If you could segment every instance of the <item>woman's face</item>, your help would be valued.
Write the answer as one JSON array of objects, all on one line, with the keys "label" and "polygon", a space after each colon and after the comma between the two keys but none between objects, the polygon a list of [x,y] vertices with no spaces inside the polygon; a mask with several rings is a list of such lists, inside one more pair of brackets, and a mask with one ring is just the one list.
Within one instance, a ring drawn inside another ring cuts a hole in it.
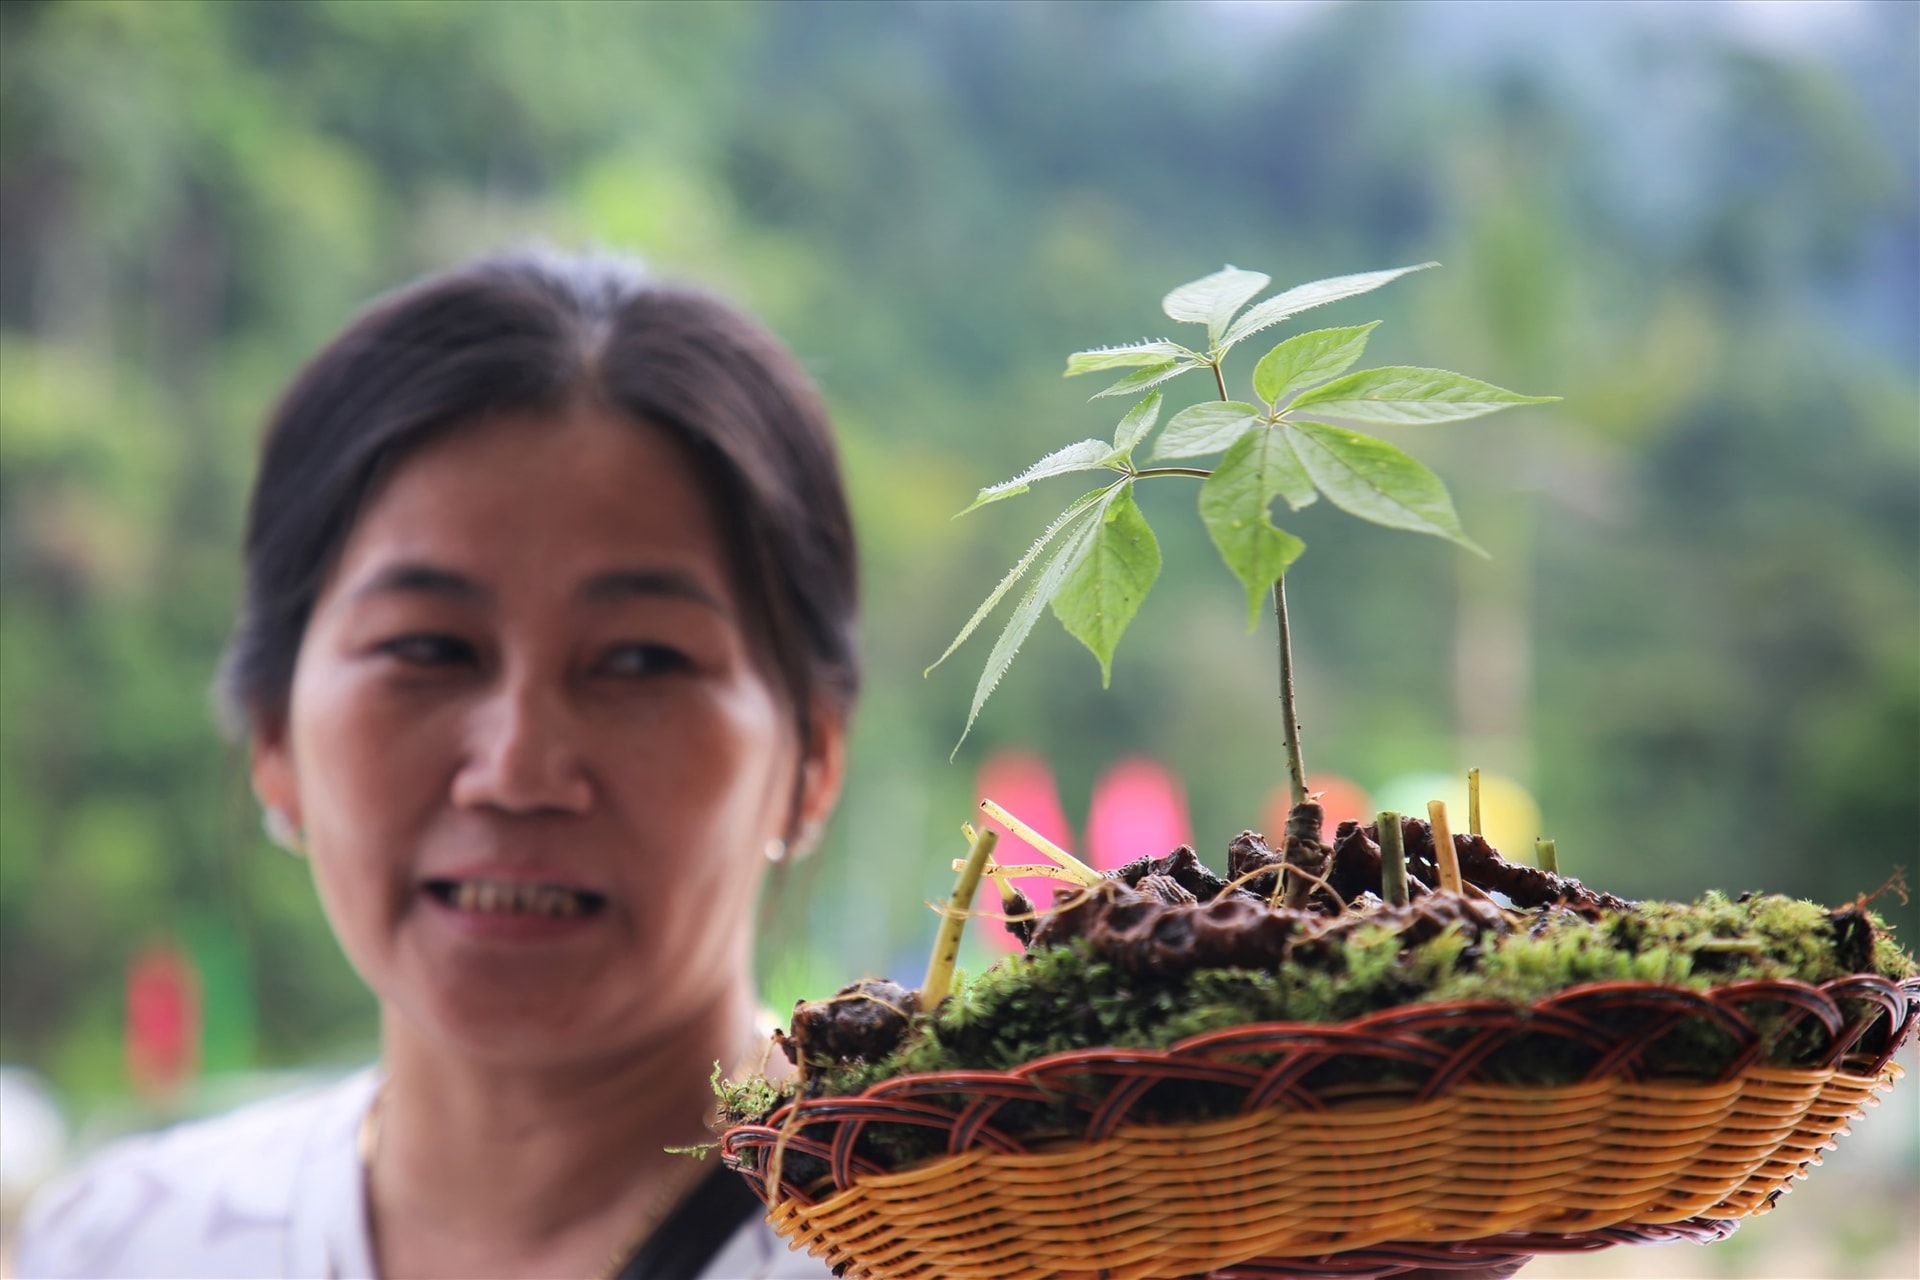
[{"label": "woman's face", "polygon": [[660,430],[586,407],[557,416],[507,416],[447,434],[401,463],[359,519],[314,610],[300,649],[285,726],[262,733],[254,750],[257,791],[302,829],[323,904],[344,950],[387,1009],[435,1039],[493,1056],[549,1058],[638,1045],[696,1020],[746,977],[751,912],[768,842],[827,812],[838,784],[841,725],[828,722],[803,753],[788,705],[756,661],[716,520],[683,446]]}]

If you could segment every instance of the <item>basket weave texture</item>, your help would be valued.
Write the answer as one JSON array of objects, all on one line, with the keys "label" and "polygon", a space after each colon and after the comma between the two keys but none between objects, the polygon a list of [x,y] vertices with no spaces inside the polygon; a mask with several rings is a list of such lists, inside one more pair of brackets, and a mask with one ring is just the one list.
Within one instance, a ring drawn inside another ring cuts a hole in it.
[{"label": "basket weave texture", "polygon": [[[1724,1234],[1735,1220],[1767,1209],[1901,1072],[1891,1060],[1920,1013],[1920,984],[1862,975],[1826,983],[1746,982],[1701,993],[1630,982],[1572,988],[1527,1007],[1463,1002],[1402,1007],[1340,1024],[1260,1023],[1194,1037],[1163,1051],[1093,1050],[1054,1055],[1010,1070],[893,1077],[854,1097],[806,1099],[723,1135],[722,1156],[766,1196],[769,1170],[827,1169],[808,1186],[783,1176],[768,1219],[784,1237],[853,1275],[951,1280],[1093,1274],[1124,1280],[1177,1276],[1388,1275],[1411,1266],[1483,1264],[1534,1252]],[[1732,1044],[1731,1059],[1715,1079],[1642,1079],[1644,1062],[1667,1037],[1706,1024]],[[1492,1076],[1503,1051],[1524,1041],[1535,1054],[1558,1046],[1587,1065],[1577,1082],[1545,1086],[1505,1084]],[[877,1163],[873,1127],[904,1126],[944,1137],[945,1153],[898,1171]],[[1239,1101],[1219,1118],[1169,1123],[1153,1117],[1168,1088],[1196,1084]],[[994,1123],[1018,1104],[1042,1104],[1074,1118],[1071,1132],[1012,1133]],[[1791,1034],[1802,1047],[1792,1068],[1764,1065],[1773,1047]]]}]

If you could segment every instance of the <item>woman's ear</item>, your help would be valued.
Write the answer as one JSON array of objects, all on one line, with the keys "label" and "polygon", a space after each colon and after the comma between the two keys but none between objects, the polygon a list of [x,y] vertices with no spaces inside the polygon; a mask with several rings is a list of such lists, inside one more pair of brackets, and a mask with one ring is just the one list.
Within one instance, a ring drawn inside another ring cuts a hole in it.
[{"label": "woman's ear", "polygon": [[793,856],[804,856],[812,851],[837,802],[844,778],[847,726],[843,713],[816,706],[809,722],[809,740],[804,745],[795,795],[795,807],[788,840]]},{"label": "woman's ear", "polygon": [[249,760],[251,783],[256,798],[266,812],[278,815],[292,831],[299,832],[304,826],[300,809],[298,784],[284,717],[273,719],[256,716],[250,737]]}]

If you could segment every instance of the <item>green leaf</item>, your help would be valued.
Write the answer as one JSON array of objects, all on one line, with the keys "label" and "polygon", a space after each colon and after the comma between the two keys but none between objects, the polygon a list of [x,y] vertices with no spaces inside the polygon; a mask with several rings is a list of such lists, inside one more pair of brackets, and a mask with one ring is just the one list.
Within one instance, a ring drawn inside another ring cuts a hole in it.
[{"label": "green leaf", "polygon": [[1427,467],[1387,442],[1345,428],[1310,422],[1292,423],[1294,450],[1319,490],[1343,510],[1379,525],[1425,533],[1449,540],[1481,556],[1488,554],[1465,535],[1444,484]]},{"label": "green leaf", "polygon": [[1145,367],[1138,370],[1094,394],[1093,398],[1132,394],[1153,387],[1189,370],[1205,366],[1200,362],[1189,360],[1178,360]]},{"label": "green leaf", "polygon": [[1036,622],[1043,607],[1056,596],[1069,572],[1085,558],[1088,546],[1100,524],[1100,514],[1097,510],[1090,518],[1082,519],[1056,551],[1017,604],[991,651],[976,688],[966,723],[955,751],[968,734],[985,702],[999,682]]},{"label": "green leaf", "polygon": [[1253,460],[1259,469],[1268,497],[1279,496],[1285,498],[1292,510],[1301,510],[1317,500],[1317,493],[1310,477],[1300,460],[1286,426],[1278,426],[1257,437]]},{"label": "green leaf", "polygon": [[[1306,547],[1302,541],[1272,525],[1268,510],[1273,497],[1305,485],[1306,501],[1312,501],[1314,490],[1280,427],[1250,431],[1231,446],[1211,476],[1202,484],[1199,499],[1200,516],[1228,568],[1247,586],[1250,630],[1257,624],[1261,606],[1273,585]],[[1289,495],[1289,502],[1297,508],[1306,504]]]},{"label": "green leaf", "polygon": [[1300,394],[1291,407],[1294,411],[1312,406],[1316,415],[1384,425],[1418,425],[1468,419],[1517,405],[1552,402],[1559,398],[1521,395],[1457,373],[1415,367],[1395,366],[1359,371]]},{"label": "green leaf", "polygon": [[1302,311],[1374,290],[1406,274],[1439,265],[1434,261],[1413,266],[1330,278],[1297,286],[1262,302],[1246,311],[1228,329],[1219,347],[1223,350],[1236,344],[1254,333],[1278,323]]},{"label": "green leaf", "polygon": [[1362,326],[1316,330],[1293,337],[1272,348],[1256,367],[1253,376],[1254,390],[1263,401],[1276,406],[1308,386],[1339,376],[1363,355],[1370,332],[1381,322],[1375,321]]},{"label": "green leaf", "polygon": [[964,515],[982,506],[1024,493],[1037,481],[1065,474],[1103,469],[1116,460],[1115,447],[1102,440],[1087,439],[1070,444],[1043,457],[1013,479],[983,488],[972,503],[959,514]]},{"label": "green leaf", "polygon": [[1120,638],[1159,573],[1161,559],[1157,541],[1131,493],[1131,482],[1118,485],[1088,526],[1091,535],[1078,546],[1051,600],[1053,610],[1065,628],[1088,648],[1101,663],[1104,686],[1110,684],[1112,654]]},{"label": "green leaf", "polygon": [[1161,392],[1155,391],[1134,405],[1121,421],[1116,430],[1113,443],[1113,455],[1117,458],[1129,458],[1132,452],[1157,422],[1162,406],[1163,397]]},{"label": "green leaf", "polygon": [[1047,546],[1069,524],[1109,491],[1106,487],[1082,495],[1054,520],[987,597],[943,653],[922,674],[926,676],[956,651],[991,613],[1012,587],[1025,575]]},{"label": "green leaf", "polygon": [[1229,266],[1221,271],[1181,286],[1168,293],[1163,300],[1163,311],[1175,321],[1202,323],[1208,326],[1209,344],[1217,344],[1221,333],[1238,310],[1270,283],[1270,277],[1262,273],[1245,271]]},{"label": "green leaf", "polygon": [[1172,418],[1157,440],[1152,456],[1156,459],[1188,458],[1218,452],[1230,445],[1260,420],[1260,409],[1243,402],[1207,401],[1183,410]]},{"label": "green leaf", "polygon": [[1151,341],[1082,351],[1069,355],[1064,376],[1072,377],[1087,373],[1122,368],[1161,364],[1168,360],[1193,355],[1185,348],[1169,341]]}]

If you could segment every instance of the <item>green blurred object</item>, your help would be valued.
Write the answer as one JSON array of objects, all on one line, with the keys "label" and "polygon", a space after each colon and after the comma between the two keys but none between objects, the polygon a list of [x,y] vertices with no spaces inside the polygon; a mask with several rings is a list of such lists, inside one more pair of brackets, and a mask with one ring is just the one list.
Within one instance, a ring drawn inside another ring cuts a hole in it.
[{"label": "green blurred object", "polygon": [[[952,525],[981,475],[1010,474],[1057,442],[1112,430],[1055,356],[1117,337],[1160,337],[1159,289],[1235,260],[1304,280],[1387,262],[1445,261],[1378,312],[1328,307],[1318,327],[1383,317],[1370,359],[1468,368],[1500,385],[1555,390],[1554,422],[1391,437],[1445,476],[1490,564],[1303,510],[1288,526],[1314,549],[1288,576],[1300,598],[1335,602],[1294,627],[1301,705],[1316,767],[1365,783],[1480,764],[1531,791],[1569,864],[1597,888],[1687,899],[1714,885],[1844,900],[1880,885],[1920,830],[1920,310],[1910,285],[1920,256],[1920,11],[1911,6],[1474,6],[353,4],[78,1],[0,5],[0,1052],[86,1100],[118,1088],[118,984],[132,946],[154,929],[181,935],[207,974],[207,1065],[279,1066],[366,1052],[375,1012],[320,919],[305,869],[261,840],[241,752],[220,739],[205,696],[236,597],[239,524],[259,425],[280,387],[358,305],[419,273],[528,236],[641,253],[665,273],[705,280],[764,315],[798,351],[836,410],[865,553],[867,680],[846,798],[821,855],[771,888],[760,937],[771,988],[805,992],[920,963],[979,759],[1014,743],[1047,759],[1075,813],[1112,759],[1144,751],[1185,778],[1198,837],[1216,855],[1279,781],[1279,732],[1246,704],[1272,695],[1271,655],[1213,572],[1165,575],[1129,630],[1127,678],[1107,694],[1081,675],[1073,640],[1043,628],[952,766],[945,759],[970,689],[919,673],[1034,531],[991,510]],[[1211,559],[1190,498],[1140,494],[1170,567]],[[1920,907],[1879,902],[1913,943]]]}]

